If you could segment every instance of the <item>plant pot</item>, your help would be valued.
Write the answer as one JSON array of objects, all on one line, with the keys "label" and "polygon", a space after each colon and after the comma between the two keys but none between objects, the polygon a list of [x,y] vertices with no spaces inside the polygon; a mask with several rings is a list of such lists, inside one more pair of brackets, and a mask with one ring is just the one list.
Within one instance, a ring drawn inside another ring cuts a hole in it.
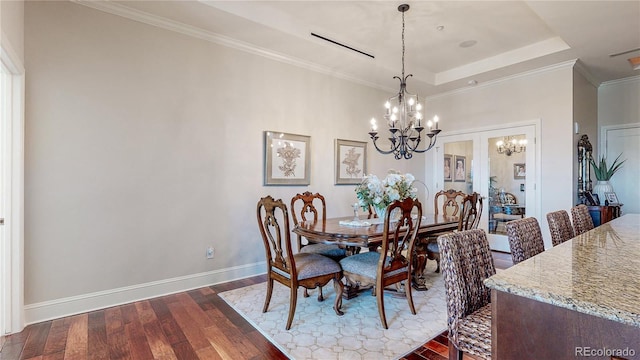
[{"label": "plant pot", "polygon": [[600,205],[604,205],[606,197],[605,198],[605,193],[608,192],[614,192],[613,186],[611,185],[609,181],[597,181],[595,186],[593,188],[593,193],[598,195],[598,197],[600,201]]}]

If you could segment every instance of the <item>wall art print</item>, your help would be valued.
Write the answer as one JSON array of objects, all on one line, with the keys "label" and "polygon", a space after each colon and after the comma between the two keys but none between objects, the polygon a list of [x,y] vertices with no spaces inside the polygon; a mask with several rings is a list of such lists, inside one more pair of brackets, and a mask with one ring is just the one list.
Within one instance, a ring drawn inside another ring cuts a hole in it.
[{"label": "wall art print", "polygon": [[359,184],[366,173],[366,153],[367,143],[365,142],[347,140],[339,139],[335,139],[335,184],[339,185],[348,184]]},{"label": "wall art print", "polygon": [[310,136],[290,134],[286,133],[270,131],[264,131],[264,152],[265,156],[264,167],[264,185],[310,185]]}]

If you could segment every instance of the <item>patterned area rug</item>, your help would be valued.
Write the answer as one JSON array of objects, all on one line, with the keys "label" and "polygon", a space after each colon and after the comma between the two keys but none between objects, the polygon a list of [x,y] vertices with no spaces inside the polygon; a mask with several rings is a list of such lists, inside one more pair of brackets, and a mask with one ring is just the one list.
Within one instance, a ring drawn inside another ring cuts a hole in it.
[{"label": "patterned area rug", "polygon": [[441,274],[434,273],[436,263],[429,260],[425,274],[428,291],[412,291],[417,315],[411,315],[406,298],[390,292],[385,294],[385,308],[389,330],[384,330],[381,325],[377,309],[376,298],[368,291],[362,292],[355,299],[343,300],[342,309],[346,314],[339,318],[332,309],[335,293],[331,282],[322,289],[326,301],[317,302],[317,290],[311,291],[308,298],[303,298],[303,289],[299,290],[297,307],[291,329],[285,330],[289,306],[289,289],[275,282],[269,310],[262,314],[266,291],[266,283],[258,284],[221,293],[221,297],[289,357],[296,360],[313,359],[397,359],[417,348],[446,329],[446,303],[444,286]]}]

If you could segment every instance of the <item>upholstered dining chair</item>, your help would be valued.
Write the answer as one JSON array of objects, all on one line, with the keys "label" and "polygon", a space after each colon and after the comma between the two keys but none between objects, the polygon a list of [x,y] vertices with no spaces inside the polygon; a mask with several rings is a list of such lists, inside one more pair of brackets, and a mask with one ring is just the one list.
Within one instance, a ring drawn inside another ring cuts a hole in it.
[{"label": "upholstered dining chair", "polygon": [[[318,193],[312,193],[308,191],[301,194],[296,194],[291,200],[291,212],[294,225],[298,225],[301,222],[311,221],[316,224],[319,221],[326,222],[326,204],[324,196]],[[315,253],[326,256],[338,261],[346,256],[346,250],[334,244],[304,244],[301,236],[297,235],[298,252],[309,253]]]},{"label": "upholstered dining chair", "polygon": [[[483,208],[483,204],[481,195],[475,192],[466,196],[464,193],[458,192],[462,194],[461,205],[462,209],[460,212],[459,221],[457,231],[476,229],[479,223]],[[436,272],[440,272],[440,259],[439,248],[437,242],[437,236],[442,235],[443,234],[437,234],[431,238],[426,247],[427,258],[431,260],[435,260],[437,264]],[[451,216],[455,216],[452,212]],[[457,198],[460,195],[456,195]]]},{"label": "upholstered dining chair", "polygon": [[574,237],[574,230],[572,226],[571,221],[568,214],[566,210],[559,210],[557,211],[551,212],[546,215],[547,220],[551,236],[553,246],[556,246]]},{"label": "upholstered dining chair", "polygon": [[[262,312],[267,312],[273,291],[274,281],[290,288],[290,298],[289,311],[286,329],[290,330],[296,308],[298,288],[311,289],[324,286],[332,280],[336,292],[334,305],[334,309],[337,315],[343,315],[341,308],[344,285],[342,281],[342,269],[336,261],[322,255],[310,253],[293,253],[290,231],[289,218],[287,207],[280,199],[274,200],[270,195],[260,199],[257,205],[257,219],[265,250],[267,267],[267,292]],[[320,294],[318,301],[324,300]]]},{"label": "upholstered dining chair", "polygon": [[506,223],[507,234],[513,262],[514,265],[538,254],[544,251],[544,244],[539,224],[536,218],[533,217],[523,218],[524,219],[513,220]]},{"label": "upholstered dining chair", "polygon": [[[324,196],[318,193],[312,193],[308,191],[301,194],[296,194],[291,200],[291,212],[294,226],[298,225],[300,221],[304,222],[311,221],[316,224],[319,221],[326,222],[326,202]],[[329,257],[336,261],[338,261],[346,256],[346,249],[340,247],[334,244],[328,244],[314,243],[316,244],[304,243],[301,235],[297,235],[297,241],[298,251],[304,253],[314,253]],[[320,287],[318,297],[322,298],[322,289]],[[308,292],[305,288],[304,294],[305,298],[309,296]]]},{"label": "upholstered dining chair", "polygon": [[575,206],[571,208],[571,214],[575,235],[580,235],[590,230],[594,229],[594,225],[593,220],[586,205],[582,204]]},{"label": "upholstered dining chair", "polygon": [[441,235],[438,239],[442,261],[442,270],[446,292],[449,347],[449,359],[463,359],[463,352],[485,359],[491,359],[491,318],[490,289],[485,286],[483,281],[496,273],[492,255],[489,246],[485,231],[481,229],[473,229]]},{"label": "upholstered dining chair", "polygon": [[[381,323],[384,329],[388,329],[384,306],[384,289],[388,286],[404,283],[404,290],[411,313],[416,314],[411,291],[411,267],[414,243],[416,238],[422,217],[422,206],[419,200],[408,198],[404,200],[397,200],[388,207],[384,223],[382,243],[380,252],[372,251],[356,254],[340,260],[344,276],[349,286],[356,288],[374,287]],[[401,212],[400,216],[397,220],[392,220],[390,214],[397,209]],[[412,210],[417,217],[412,217]]]}]

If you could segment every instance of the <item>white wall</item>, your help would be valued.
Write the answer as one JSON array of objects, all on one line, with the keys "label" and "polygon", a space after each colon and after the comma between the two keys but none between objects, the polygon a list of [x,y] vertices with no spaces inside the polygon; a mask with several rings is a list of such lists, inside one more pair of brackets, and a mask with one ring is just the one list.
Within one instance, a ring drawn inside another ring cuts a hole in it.
[{"label": "white wall", "polygon": [[[25,51],[27,74],[26,183],[26,298],[28,322],[153,295],[265,272],[264,253],[254,217],[257,199],[268,194],[288,202],[296,193],[306,191],[321,192],[328,200],[328,216],[351,215],[355,186],[334,186],[334,139],[368,141],[368,120],[390,94],[314,72],[115,16],[68,2],[31,2],[26,2]],[[263,133],[266,129],[311,136],[311,185],[307,187],[263,187]],[[389,168],[423,174],[423,161],[401,162],[375,153],[369,143],[369,172],[384,174]],[[205,259],[205,248],[215,246],[216,259]]]},{"label": "white wall", "polygon": [[[598,122],[599,132],[598,145],[602,144],[603,138],[602,128],[607,126],[608,130],[619,129],[626,140],[615,145],[621,148],[625,142],[629,149],[637,149],[638,129],[640,125],[640,75],[636,77],[605,83],[598,90]],[[625,163],[612,179],[611,182],[621,202],[625,204],[622,208],[622,213],[629,213],[638,212],[640,208],[640,193],[638,183],[640,176],[640,153],[633,151],[625,151],[621,159],[626,159]],[[609,145],[608,161],[613,161],[612,156],[616,156],[618,152],[614,152]],[[594,152],[594,156],[608,155],[598,146],[598,152]],[[635,140],[635,148],[633,145]]]}]

